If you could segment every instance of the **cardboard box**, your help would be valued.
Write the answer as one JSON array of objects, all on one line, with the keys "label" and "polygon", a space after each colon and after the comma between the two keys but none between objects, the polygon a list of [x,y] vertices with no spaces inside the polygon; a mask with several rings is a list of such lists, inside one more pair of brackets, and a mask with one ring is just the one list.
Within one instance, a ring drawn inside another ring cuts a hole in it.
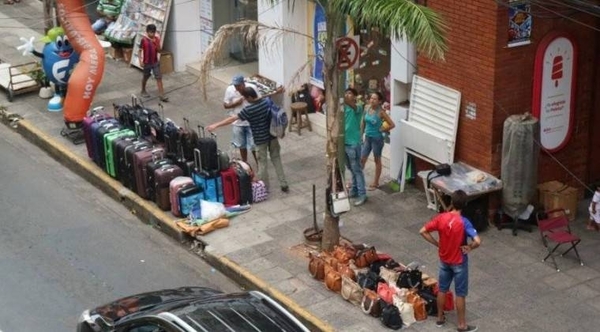
[{"label": "cardboard box", "polygon": [[111,47],[109,53],[112,59],[117,60],[122,59],[123,57],[123,49],[120,47]]},{"label": "cardboard box", "polygon": [[173,57],[171,52],[163,51],[162,53],[161,51],[160,62],[160,70],[162,75],[168,74],[174,71],[173,64]]},{"label": "cardboard box", "polygon": [[131,58],[133,49],[131,48],[124,48],[122,49],[123,57],[123,61],[127,63],[129,63],[131,62]]},{"label": "cardboard box", "polygon": [[578,193],[577,189],[569,186],[559,181],[550,181],[538,185],[539,197],[539,203],[543,206],[545,210],[550,210],[560,208],[564,208],[566,213],[568,216],[570,221],[573,221],[576,217],[578,205]]}]

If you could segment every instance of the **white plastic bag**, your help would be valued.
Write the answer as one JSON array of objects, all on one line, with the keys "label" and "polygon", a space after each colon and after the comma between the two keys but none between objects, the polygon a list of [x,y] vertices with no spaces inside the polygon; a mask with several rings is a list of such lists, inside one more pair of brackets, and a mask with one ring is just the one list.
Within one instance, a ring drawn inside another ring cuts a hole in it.
[{"label": "white plastic bag", "polygon": [[210,221],[219,218],[225,215],[227,212],[224,205],[219,202],[212,202],[201,200],[201,215],[203,220]]}]

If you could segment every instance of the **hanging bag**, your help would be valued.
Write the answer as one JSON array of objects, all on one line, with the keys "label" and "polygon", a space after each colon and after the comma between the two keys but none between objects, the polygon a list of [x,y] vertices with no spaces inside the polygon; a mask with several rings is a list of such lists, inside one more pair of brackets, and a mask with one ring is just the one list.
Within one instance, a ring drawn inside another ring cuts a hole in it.
[{"label": "hanging bag", "polygon": [[331,209],[334,214],[337,215],[350,211],[350,206],[349,195],[347,191],[346,186],[342,186],[343,190],[338,192],[337,189],[337,179],[336,175],[337,161],[334,157],[332,168],[331,183],[331,202],[332,206]]}]

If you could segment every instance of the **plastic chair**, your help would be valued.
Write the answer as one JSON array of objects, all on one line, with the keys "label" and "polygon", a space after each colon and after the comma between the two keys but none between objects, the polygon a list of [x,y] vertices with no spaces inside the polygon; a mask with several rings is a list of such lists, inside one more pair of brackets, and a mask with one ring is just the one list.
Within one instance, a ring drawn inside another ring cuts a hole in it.
[{"label": "plastic chair", "polygon": [[560,271],[554,258],[553,253],[562,245],[570,245],[570,247],[565,251],[561,253],[561,257],[573,249],[582,267],[584,265],[580,257],[576,247],[581,241],[580,237],[572,233],[569,224],[569,219],[564,209],[560,208],[536,214],[538,228],[544,245],[547,249],[548,253],[541,262],[545,262],[548,257],[551,257],[555,268],[559,273]]}]

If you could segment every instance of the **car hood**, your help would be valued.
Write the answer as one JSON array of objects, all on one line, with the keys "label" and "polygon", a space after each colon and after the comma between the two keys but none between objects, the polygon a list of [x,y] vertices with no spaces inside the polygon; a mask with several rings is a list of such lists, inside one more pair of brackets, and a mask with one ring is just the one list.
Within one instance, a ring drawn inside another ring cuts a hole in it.
[{"label": "car hood", "polygon": [[125,317],[132,316],[154,309],[163,305],[185,300],[194,299],[200,299],[210,297],[222,293],[221,291],[205,287],[182,287],[175,289],[167,289],[139,294],[122,298],[107,304],[97,307],[90,311],[90,315],[99,315],[105,318],[113,321],[117,321]]}]

